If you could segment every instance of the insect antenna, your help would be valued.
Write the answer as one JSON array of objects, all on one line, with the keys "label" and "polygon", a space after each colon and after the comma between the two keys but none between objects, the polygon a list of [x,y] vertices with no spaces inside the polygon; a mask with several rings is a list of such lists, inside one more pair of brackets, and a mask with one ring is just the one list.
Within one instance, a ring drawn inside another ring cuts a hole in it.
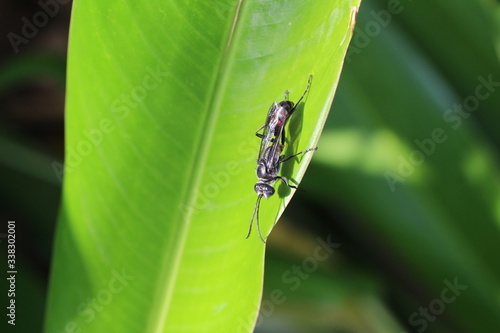
[{"label": "insect antenna", "polygon": [[[259,210],[257,210],[257,228],[259,236],[261,240],[265,245],[266,243],[266,242],[262,236],[260,229],[259,214]],[[259,201],[259,207],[260,205],[260,199]]]},{"label": "insect antenna", "polygon": [[257,211],[257,219],[258,217],[258,212],[260,205],[260,201],[262,197],[263,196],[259,195],[256,201],[256,203],[254,207],[254,209],[251,220],[248,233],[246,237],[246,239],[248,239],[251,233],[252,229],[253,221],[256,213]]},{"label": "insect antenna", "polygon": [[248,233],[246,237],[247,240],[251,234],[254,218],[256,215],[256,220],[257,228],[259,235],[259,236],[262,241],[262,242],[266,243],[264,239],[261,234],[260,229],[259,216],[260,202],[262,198],[262,195],[259,195],[256,201],[250,224]]}]

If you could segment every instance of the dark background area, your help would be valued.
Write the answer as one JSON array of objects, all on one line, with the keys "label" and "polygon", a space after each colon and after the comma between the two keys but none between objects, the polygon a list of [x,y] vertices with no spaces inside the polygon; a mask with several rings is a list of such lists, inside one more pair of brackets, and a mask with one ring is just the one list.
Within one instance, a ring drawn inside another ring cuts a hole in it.
[{"label": "dark background area", "polygon": [[[16,252],[16,327],[8,325],[4,317],[0,326],[4,332],[41,332],[44,312],[52,243],[61,193],[61,183],[50,166],[53,161],[63,162],[64,150],[64,104],[66,59],[71,3],[48,7],[49,14],[35,1],[17,1],[5,0],[0,3],[0,107],[0,217],[1,225],[0,232],[3,257],[1,267],[6,267],[7,221],[15,220]],[[2,268],[2,295],[7,290],[6,271]],[[30,26],[26,22],[38,22],[39,26]],[[8,305],[3,301],[2,308]]]}]

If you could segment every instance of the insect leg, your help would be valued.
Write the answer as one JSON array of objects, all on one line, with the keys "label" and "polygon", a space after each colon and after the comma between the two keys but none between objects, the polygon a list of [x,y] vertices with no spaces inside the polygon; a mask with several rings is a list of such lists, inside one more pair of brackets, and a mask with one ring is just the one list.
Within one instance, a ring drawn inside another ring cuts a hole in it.
[{"label": "insect leg", "polygon": [[280,179],[284,184],[291,188],[297,189],[297,186],[291,185],[289,183],[287,178],[285,177],[277,176],[276,179]]},{"label": "insect leg", "polygon": [[308,83],[305,90],[300,98],[295,104],[295,105],[290,112],[290,116],[294,111],[296,107],[297,107],[308,91],[311,85],[312,79],[312,75],[309,75],[308,78]]},{"label": "insect leg", "polygon": [[295,154],[287,157],[280,161],[280,163],[282,163],[291,159],[292,158],[297,156],[298,155],[303,154],[310,151],[316,150],[319,148],[317,147],[313,147],[315,148],[310,148],[308,149]]},{"label": "insect leg", "polygon": [[258,133],[261,129],[265,127],[266,126],[265,124],[261,126],[255,133],[256,136],[260,138],[262,138],[265,136],[262,134]]},{"label": "insect leg", "polygon": [[[262,134],[256,133],[256,136],[260,138],[260,139],[264,139],[266,137]],[[269,140],[268,141],[273,143],[276,142],[275,138],[272,138]]]}]

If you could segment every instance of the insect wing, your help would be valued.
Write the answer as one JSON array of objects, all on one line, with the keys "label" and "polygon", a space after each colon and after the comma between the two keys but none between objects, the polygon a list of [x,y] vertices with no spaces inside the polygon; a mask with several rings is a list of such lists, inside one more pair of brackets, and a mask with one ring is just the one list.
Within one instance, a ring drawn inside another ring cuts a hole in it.
[{"label": "insect wing", "polygon": [[264,154],[267,148],[274,141],[273,137],[275,130],[275,129],[269,126],[272,118],[273,118],[279,106],[276,102],[271,105],[271,106],[268,112],[265,125],[263,127],[264,130],[262,136],[260,136],[262,140],[261,141],[261,145],[259,151],[259,158],[261,158]]},{"label": "insect wing", "polygon": [[283,149],[283,145],[280,144],[280,140],[283,132],[283,126],[280,126],[282,127],[278,127],[279,131],[276,136],[274,142],[272,142],[272,144],[269,149],[268,158],[266,162],[266,164],[269,170],[270,170],[275,167],[279,159],[279,157]]}]

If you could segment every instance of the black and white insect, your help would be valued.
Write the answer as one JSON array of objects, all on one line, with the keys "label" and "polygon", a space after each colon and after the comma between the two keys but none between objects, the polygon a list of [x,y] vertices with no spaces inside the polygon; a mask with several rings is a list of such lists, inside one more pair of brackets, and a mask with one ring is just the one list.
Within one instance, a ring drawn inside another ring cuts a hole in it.
[{"label": "black and white insect", "polygon": [[[248,234],[246,238],[250,236],[254,219],[256,216],[256,223],[260,239],[265,243],[265,241],[260,231],[259,216],[260,202],[263,197],[267,199],[276,193],[273,185],[277,180],[281,180],[288,187],[296,189],[297,187],[289,184],[288,178],[281,176],[277,176],[280,170],[281,164],[301,154],[318,149],[317,147],[308,149],[289,156],[281,155],[284,149],[285,139],[285,126],[289,118],[294,112],[296,107],[302,100],[310,88],[312,76],[310,74],[306,89],[296,104],[288,100],[288,92],[285,92],[285,100],[279,103],[273,103],[270,108],[267,115],[266,123],[257,130],[256,135],[261,139],[261,143],[257,162],[256,173],[258,181],[253,188],[258,195],[250,223]],[[262,129],[264,129],[263,135],[258,132]]]}]

